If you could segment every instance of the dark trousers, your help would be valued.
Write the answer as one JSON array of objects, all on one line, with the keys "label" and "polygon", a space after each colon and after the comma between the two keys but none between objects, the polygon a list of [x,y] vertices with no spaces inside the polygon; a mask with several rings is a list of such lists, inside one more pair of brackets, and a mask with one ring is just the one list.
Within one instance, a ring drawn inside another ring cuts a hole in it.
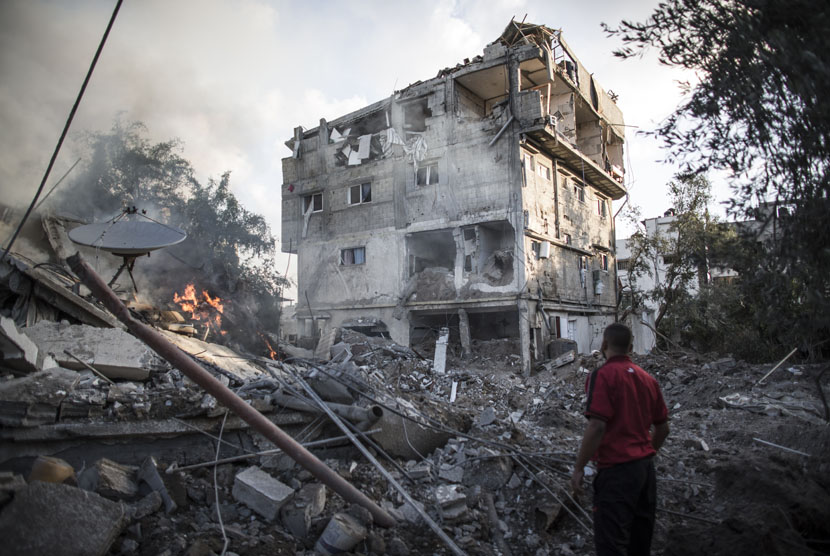
[{"label": "dark trousers", "polygon": [[594,528],[597,556],[649,556],[655,519],[656,503],[656,480],[653,459],[650,457],[621,464],[600,470],[594,481]]}]

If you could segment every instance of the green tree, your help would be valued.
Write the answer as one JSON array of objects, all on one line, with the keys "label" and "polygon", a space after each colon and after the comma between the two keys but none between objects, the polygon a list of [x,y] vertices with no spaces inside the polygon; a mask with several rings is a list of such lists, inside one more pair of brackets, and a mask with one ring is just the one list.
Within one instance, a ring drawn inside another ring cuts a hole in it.
[{"label": "green tree", "polygon": [[728,211],[739,218],[756,218],[758,207],[765,203],[787,207],[793,216],[780,224],[775,238],[749,238],[764,245],[751,260],[737,261],[743,266],[740,283],[746,299],[753,294],[764,309],[752,312],[754,318],[773,318],[779,325],[765,329],[764,341],[779,343],[784,351],[796,341],[814,353],[830,329],[830,227],[825,224],[830,209],[830,106],[822,96],[830,87],[830,53],[826,45],[830,30],[830,12],[807,0],[669,0],[660,4],[645,22],[624,21],[615,28],[605,26],[607,33],[622,40],[623,46],[614,54],[627,59],[654,48],[662,64],[694,71],[699,81],[686,85],[685,101],[652,133],[663,139],[669,161],[683,165],[684,172],[695,174],[716,170],[729,173],[734,195]]},{"label": "green tree", "polygon": [[206,184],[199,183],[191,163],[182,157],[180,143],[176,140],[154,143],[146,138],[147,129],[141,123],[116,121],[110,131],[88,134],[83,148],[88,162],[64,189],[58,202],[61,210],[73,212],[88,219],[99,219],[116,215],[125,207],[136,207],[161,222],[183,228],[189,235],[184,242],[153,256],[150,263],[138,263],[137,270],[151,268],[145,274],[155,287],[154,303],[172,300],[174,292],[182,293],[187,284],[194,283],[198,291],[208,290],[211,296],[231,300],[225,307],[224,326],[227,336],[214,335],[214,339],[223,338],[253,351],[261,351],[264,345],[259,333],[277,334],[279,323],[279,295],[287,281],[277,272],[275,264],[275,240],[265,219],[243,207],[230,189],[230,172],[225,172],[218,181],[211,178]]}]

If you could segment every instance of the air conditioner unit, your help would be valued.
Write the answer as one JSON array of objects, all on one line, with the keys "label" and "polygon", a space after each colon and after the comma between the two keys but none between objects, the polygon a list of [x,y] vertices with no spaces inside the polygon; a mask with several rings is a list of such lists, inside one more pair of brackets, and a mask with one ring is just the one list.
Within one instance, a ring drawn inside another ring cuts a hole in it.
[{"label": "air conditioner unit", "polygon": [[539,258],[544,259],[549,258],[551,245],[549,242],[545,241],[540,243],[539,252]]}]

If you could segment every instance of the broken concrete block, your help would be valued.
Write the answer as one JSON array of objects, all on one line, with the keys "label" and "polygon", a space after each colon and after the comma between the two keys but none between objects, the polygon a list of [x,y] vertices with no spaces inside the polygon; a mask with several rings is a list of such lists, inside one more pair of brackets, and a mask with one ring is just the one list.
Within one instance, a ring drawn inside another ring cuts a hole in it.
[{"label": "broken concrete block", "polygon": [[280,513],[283,525],[297,538],[302,539],[307,536],[311,525],[311,520],[321,514],[325,506],[326,500],[326,491],[324,485],[317,483],[303,486],[297,494],[286,504],[282,508]]},{"label": "broken concrete block", "polygon": [[464,469],[459,465],[452,465],[444,463],[439,467],[439,478],[452,483],[461,483],[464,476]]},{"label": "broken concrete block", "polygon": [[165,509],[166,513],[172,513],[177,507],[167,490],[166,486],[158,471],[157,464],[154,458],[151,456],[145,459],[138,472],[138,480],[144,482],[152,489],[160,494],[165,505]]},{"label": "broken concrete block", "polygon": [[339,554],[350,551],[359,542],[366,538],[368,531],[359,521],[350,515],[345,513],[336,513],[332,517],[322,534],[315,545],[315,552],[326,555],[333,554]]},{"label": "broken concrete block", "polygon": [[355,400],[347,387],[339,382],[332,379],[327,376],[319,374],[307,378],[307,382],[316,393],[325,401],[346,404],[353,404]]},{"label": "broken concrete block", "polygon": [[534,509],[534,517],[537,530],[547,531],[561,518],[564,513],[561,504],[552,502],[535,505]]},{"label": "broken concrete block", "polygon": [[491,424],[496,421],[496,416],[495,411],[493,407],[488,407],[477,417],[477,422],[479,426],[486,426]]},{"label": "broken concrete block", "polygon": [[40,369],[38,362],[38,348],[36,344],[24,334],[20,332],[12,319],[5,317],[0,317],[0,360],[4,366],[24,372],[34,372]]},{"label": "broken concrete block", "polygon": [[[421,522],[423,518],[416,508],[412,506],[408,501],[397,509],[403,516],[405,520],[411,524],[416,525]],[[424,510],[424,504],[416,500],[415,501],[416,506],[422,511]]]},{"label": "broken concrete block", "polygon": [[110,378],[124,378],[134,380],[145,380],[151,372],[167,369],[167,364],[142,342],[123,330],[114,328],[100,328],[84,325],[67,325],[55,322],[41,321],[34,326],[27,328],[26,333],[35,343],[41,351],[51,353],[61,366],[70,369],[83,369],[83,365],[63,351],[66,350]]},{"label": "broken concrete block", "polygon": [[520,478],[514,473],[511,477],[506,486],[511,489],[515,489],[521,486],[522,482]]},{"label": "broken concrete block", "polygon": [[93,465],[82,472],[79,478],[79,485],[82,489],[96,492],[101,495],[110,499],[129,500],[135,497],[138,493],[138,486],[134,480],[136,469],[132,467],[122,465],[103,457]]},{"label": "broken concrete block", "polygon": [[55,483],[62,483],[68,480],[75,483],[75,473],[74,468],[65,461],[61,459],[47,456],[38,456],[34,462],[28,480],[29,483],[36,481]]},{"label": "broken concrete block", "polygon": [[273,520],[282,506],[286,503],[294,492],[290,487],[282,483],[256,466],[252,466],[236,475],[232,492],[235,499],[249,507],[268,520]]},{"label": "broken concrete block", "polygon": [[445,445],[452,435],[422,426],[408,419],[403,418],[388,411],[384,411],[382,417],[374,426],[382,431],[372,435],[372,439],[380,445],[384,450],[392,455],[408,459],[418,459],[431,453],[437,448]]},{"label": "broken concrete block", "polygon": [[434,495],[436,500],[440,507],[447,507],[461,503],[466,503],[466,495],[463,489],[460,485],[441,485],[435,489]]},{"label": "broken concrete block", "polygon": [[66,397],[78,384],[80,377],[77,372],[57,367],[47,370],[39,371],[24,377],[0,382],[0,425],[11,427],[29,427],[56,421],[60,404]]},{"label": "broken concrete block", "polygon": [[[463,483],[468,486],[479,485],[485,490],[493,492],[497,491],[503,487],[510,479],[513,473],[513,462],[511,458],[507,457],[495,457],[478,460],[465,469]],[[486,454],[495,455],[495,453],[488,450],[483,450]]]},{"label": "broken concrete block", "polygon": [[107,554],[113,542],[119,535],[126,522],[123,504],[110,501],[96,494],[67,485],[35,481],[17,493],[12,501],[0,512],[0,537],[3,543],[4,553],[10,556],[17,555],[46,554],[53,556],[74,556],[79,555],[102,556]]},{"label": "broken concrete block", "polygon": [[136,503],[129,506],[128,511],[129,515],[132,520],[139,520],[158,511],[164,502],[160,494],[156,491],[152,491]]},{"label": "broken concrete block", "polygon": [[410,460],[407,464],[406,468],[407,472],[412,479],[419,479],[431,476],[431,464],[427,461],[416,463]]}]

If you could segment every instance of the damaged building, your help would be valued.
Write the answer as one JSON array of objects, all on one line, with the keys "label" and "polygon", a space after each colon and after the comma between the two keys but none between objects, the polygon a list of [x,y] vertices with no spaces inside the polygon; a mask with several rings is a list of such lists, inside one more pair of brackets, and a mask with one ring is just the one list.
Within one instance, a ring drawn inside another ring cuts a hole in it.
[{"label": "damaged building", "polygon": [[605,91],[577,58],[557,29],[512,21],[499,38],[485,47],[483,55],[439,72],[435,78],[413,84],[387,98],[309,130],[297,127],[287,145],[293,153],[283,160],[282,210],[282,250],[298,255],[298,334],[312,344],[338,326],[388,336],[405,346],[436,337],[444,327],[466,353],[477,340],[513,337],[520,346],[524,373],[535,363],[559,352],[560,338],[582,353],[599,348],[602,329],[615,318],[616,277],[614,258],[614,221],[610,202],[624,196],[623,117],[613,94]]}]

